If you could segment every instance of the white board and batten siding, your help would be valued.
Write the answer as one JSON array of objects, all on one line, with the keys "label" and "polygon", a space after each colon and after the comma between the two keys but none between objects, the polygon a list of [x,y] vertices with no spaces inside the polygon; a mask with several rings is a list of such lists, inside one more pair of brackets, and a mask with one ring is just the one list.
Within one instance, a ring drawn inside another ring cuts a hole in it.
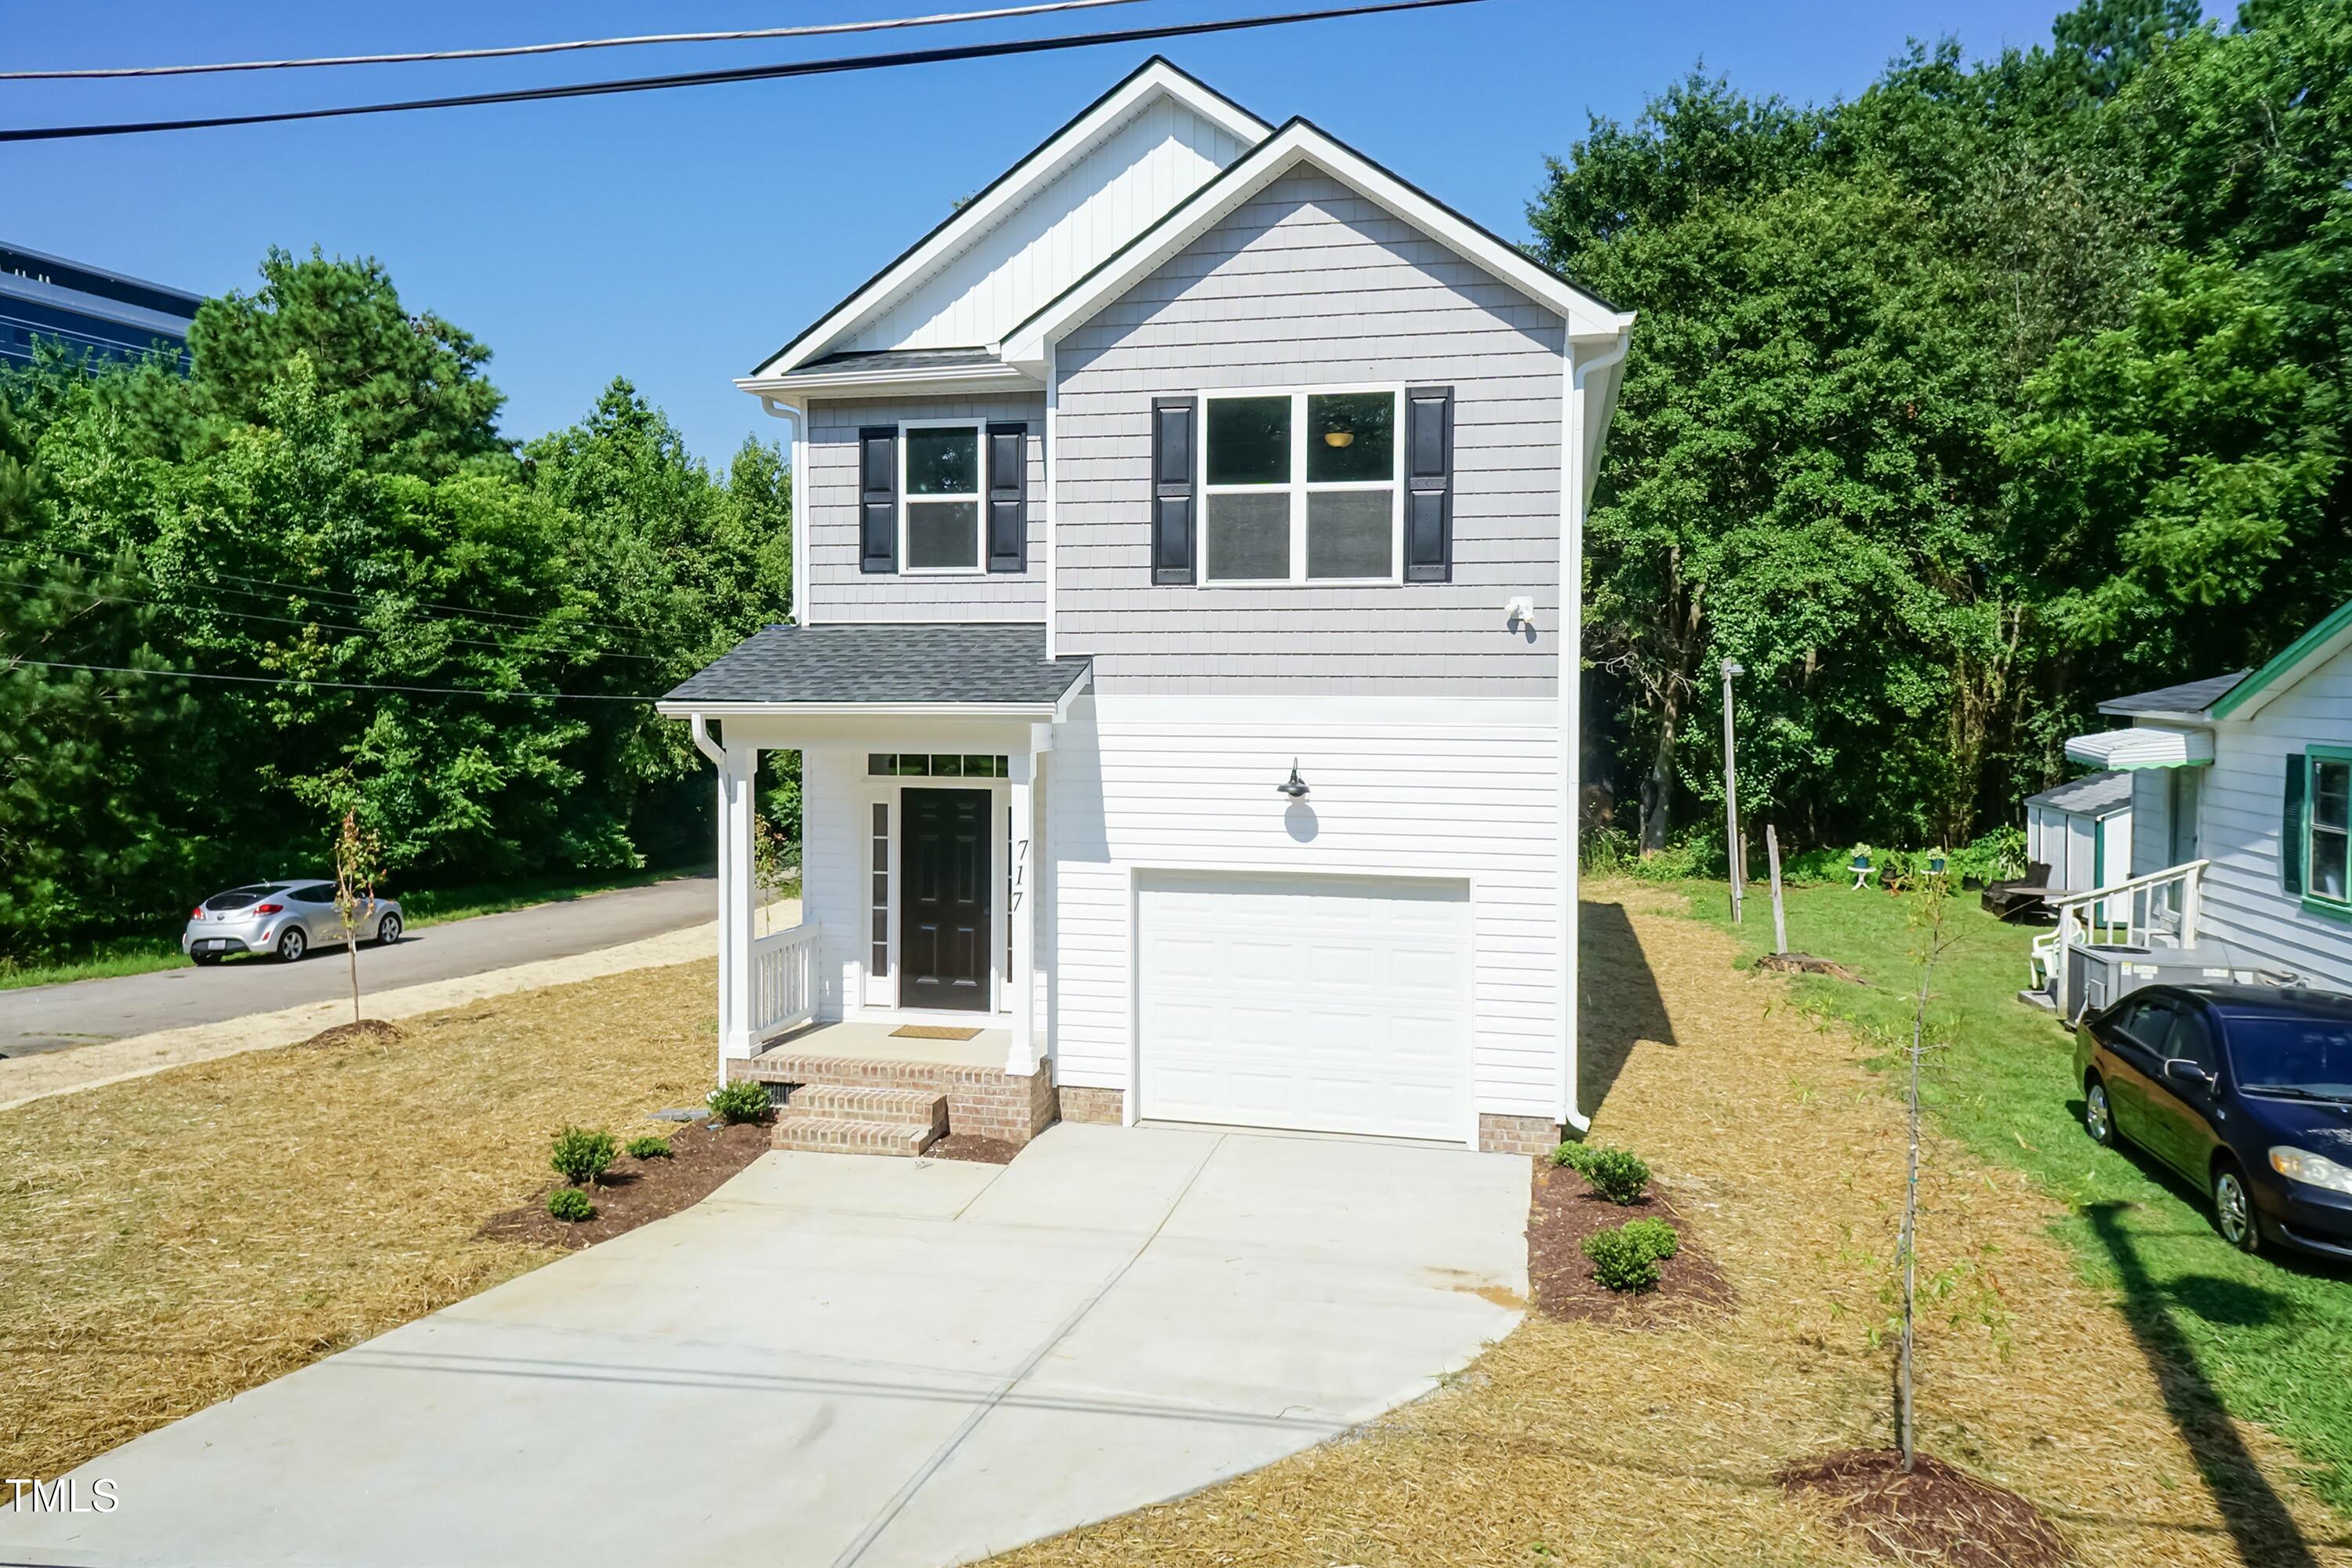
[{"label": "white board and batten siding", "polygon": [[2265,704],[2248,721],[2216,724],[2216,759],[2202,780],[2198,851],[2210,862],[2204,878],[2204,929],[2213,937],[2273,959],[2321,986],[2352,992],[2352,925],[2307,911],[2280,884],[2280,856],[2285,756],[2320,745],[2352,747],[2352,648],[2327,661]]},{"label": "white board and batten siding", "polygon": [[[960,396],[813,401],[809,407],[806,453],[809,473],[800,495],[805,498],[805,612],[810,623],[1038,621],[1045,619],[1045,401],[1043,393]],[[1024,573],[866,574],[860,570],[859,432],[862,427],[949,420],[1026,424],[1028,549]]]},{"label": "white board and batten siding", "polygon": [[[1472,1140],[1476,1112],[1557,1119],[1562,960],[1558,853],[1559,742],[1549,704],[1485,700],[1436,702],[1312,697],[1189,698],[1146,695],[1082,699],[1060,731],[1049,770],[1050,943],[1059,964],[1049,989],[1057,1083],[1138,1092],[1129,1113],[1146,1119],[1202,1115],[1181,1085],[1187,1048],[1163,1011],[1145,1017],[1151,981],[1177,981],[1183,954],[1143,951],[1145,921],[1168,918],[1177,937],[1212,915],[1201,895],[1234,895],[1225,920],[1244,932],[1272,930],[1251,901],[1287,900],[1322,920],[1358,919],[1386,950],[1417,956],[1414,974],[1373,987],[1384,1006],[1407,1007],[1457,994],[1458,1046],[1442,1018],[1431,1029],[1331,1042],[1320,1059],[1330,1081],[1288,1111],[1270,1105],[1267,1123]],[[1345,976],[1302,974],[1290,994],[1259,974],[1238,988],[1243,1001],[1277,1009],[1328,992],[1343,1022]],[[1370,1051],[1400,1075],[1399,1092],[1367,1102],[1360,1072]],[[1459,988],[1446,922],[1459,918],[1466,944],[1467,983]],[[1295,805],[1276,792],[1295,760],[1311,793]],[[1174,1039],[1178,1058],[1137,1068],[1140,1052]],[[1450,1090],[1438,1087],[1436,1057],[1459,1050]],[[1295,1094],[1283,1085],[1232,1087],[1216,1095]],[[1325,959],[1311,943],[1291,945],[1292,961],[1313,966]],[[1378,910],[1344,902],[1351,893],[1391,902]]]},{"label": "white board and batten siding", "polygon": [[[1321,171],[1304,168],[1276,179],[1057,345],[1055,607],[1060,648],[1092,654],[1103,692],[1237,690],[1541,698],[1555,693],[1559,604],[1563,321]],[[1350,385],[1446,385],[1454,388],[1454,561],[1451,583],[1363,586],[1153,586],[1148,561],[1152,398],[1218,390]],[[1505,605],[1517,595],[1534,599],[1534,634],[1507,625]]]}]

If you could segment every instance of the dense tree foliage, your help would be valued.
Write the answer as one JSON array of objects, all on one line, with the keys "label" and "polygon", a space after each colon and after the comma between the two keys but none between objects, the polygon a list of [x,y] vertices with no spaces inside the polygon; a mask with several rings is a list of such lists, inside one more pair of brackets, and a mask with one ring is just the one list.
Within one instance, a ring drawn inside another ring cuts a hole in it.
[{"label": "dense tree foliage", "polygon": [[2063,775],[2059,747],[2105,696],[2237,668],[2267,657],[2352,592],[2352,500],[2345,470],[2347,334],[2352,314],[2352,15],[2338,0],[2252,0],[2228,28],[2200,22],[2195,0],[2094,0],[2056,21],[2052,47],[1966,66],[1952,47],[1914,49],[1854,101],[1801,109],[1696,76],[1661,94],[1631,127],[1600,120],[1550,174],[1528,216],[1546,258],[1642,318],[1587,536],[1591,680],[1620,795],[1637,795],[1646,847],[1721,803],[1713,699],[1717,661],[1741,661],[1742,805],[1812,841],[1952,842],[2014,817],[2018,797]]},{"label": "dense tree foliage", "polygon": [[[323,867],[330,828],[355,808],[406,884],[559,868],[612,869],[703,850],[708,770],[645,702],[790,605],[789,479],[774,449],[748,442],[723,477],[693,461],[667,421],[616,380],[583,423],[514,448],[498,436],[486,348],[437,317],[408,314],[379,266],[272,254],[256,294],[207,301],[193,327],[188,375],[158,363],[94,372],[61,357],[0,381],[0,960],[131,920],[162,920],[223,881]],[[152,669],[255,678],[251,682],[173,679]]]}]

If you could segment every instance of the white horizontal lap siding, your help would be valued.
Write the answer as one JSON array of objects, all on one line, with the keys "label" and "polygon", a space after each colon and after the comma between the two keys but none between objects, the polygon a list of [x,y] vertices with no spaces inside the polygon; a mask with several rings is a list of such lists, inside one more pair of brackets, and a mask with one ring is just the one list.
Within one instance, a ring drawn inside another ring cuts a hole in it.
[{"label": "white horizontal lap siding", "polygon": [[[805,606],[811,623],[872,621],[1043,621],[1045,615],[1045,405],[1043,394],[814,402],[809,410],[807,483],[796,498],[806,509]],[[948,575],[863,573],[860,569],[858,430],[914,420],[1022,421],[1027,426],[1028,571],[1021,574],[980,573]]]},{"label": "white horizontal lap siding", "polygon": [[[1057,1082],[1081,1087],[1128,1088],[1132,1018],[1129,889],[1137,868],[1432,879],[1472,883],[1474,1092],[1479,1112],[1548,1117],[1557,1114],[1560,954],[1557,731],[1512,704],[1509,722],[1481,721],[1481,703],[1462,703],[1461,723],[1381,722],[1360,703],[1333,705],[1301,696],[1279,713],[1240,713],[1215,700],[1146,697],[1085,699],[1059,731],[1049,804],[1055,975],[1052,1024]],[[1299,809],[1275,792],[1295,759],[1311,791]],[[1294,836],[1311,813],[1312,836]]]},{"label": "white horizontal lap siding", "polygon": [[870,926],[868,863],[869,808],[865,800],[866,754],[837,748],[812,748],[803,752],[802,918],[821,922],[816,1013],[819,1019],[840,1020],[846,1005],[856,1004],[865,962],[864,950]]},{"label": "white horizontal lap siding", "polygon": [[1244,150],[1234,137],[1169,98],[1152,100],[1049,183],[907,289],[902,298],[843,342],[843,349],[877,350],[978,346],[989,343],[1057,295],[1172,207],[1181,203]]},{"label": "white horizontal lap siding", "polygon": [[[1095,656],[1098,688],[1108,692],[1182,692],[1235,689],[1444,693],[1527,699],[1554,692],[1559,605],[1561,320],[1324,174],[1302,170],[1282,177],[1058,344],[1056,616],[1061,647]],[[1154,396],[1235,388],[1363,383],[1448,385],[1455,389],[1453,582],[1370,587],[1153,587],[1149,570],[1150,409]],[[1506,628],[1504,605],[1518,595],[1534,598],[1537,636]]]},{"label": "white horizontal lap siding", "polygon": [[2281,885],[2278,869],[2286,755],[2319,745],[2352,747],[2352,652],[2347,650],[2273,700],[2245,724],[2225,722],[2217,727],[2216,762],[2206,773],[2200,803],[2200,853],[2209,860],[2202,905],[2207,934],[2290,967],[2320,985],[2352,992],[2352,926],[2307,912]]}]

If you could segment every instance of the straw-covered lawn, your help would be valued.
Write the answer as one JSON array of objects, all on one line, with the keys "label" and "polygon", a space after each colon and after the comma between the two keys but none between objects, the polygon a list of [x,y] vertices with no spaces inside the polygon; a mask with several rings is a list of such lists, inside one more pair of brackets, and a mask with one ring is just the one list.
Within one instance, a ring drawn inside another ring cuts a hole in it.
[{"label": "straw-covered lawn", "polygon": [[[1735,973],[1732,939],[1675,914],[1677,896],[1614,883],[1588,889],[1583,1013],[1588,1050],[1625,1057],[1593,1136],[1636,1148],[1664,1175],[1740,1297],[1730,1317],[1657,1331],[1529,1321],[1445,1390],[1364,1433],[1200,1494],[1045,1542],[1000,1561],[1024,1568],[1151,1563],[1434,1565],[1859,1564],[1877,1562],[1811,1504],[1784,1498],[1776,1475],[1790,1461],[1891,1441],[1888,1293],[1903,1152],[1899,1107],[1863,1062],[1879,1049],[1791,1005],[1783,981]],[[2257,1427],[2229,1428],[2176,1376],[2173,1401],[2199,1438],[2191,1448],[2112,1294],[2088,1286],[2050,1227],[2063,1212],[2016,1174],[1932,1137],[1925,1188],[1921,1441],[1927,1449],[2025,1496],[2045,1511],[2085,1565],[2352,1563],[2352,1534],[2297,1482],[2282,1446]],[[2218,1506],[2209,1473],[2229,1491],[2230,1510]]]},{"label": "straw-covered lawn", "polygon": [[545,1183],[550,1132],[568,1121],[625,1132],[655,1108],[696,1104],[709,1083],[715,1044],[710,963],[639,971],[407,1019],[398,1043],[297,1047],[238,1056],[0,1111],[0,1476],[53,1476],[128,1438],[535,1267],[555,1254],[526,1246],[474,1239],[484,1218],[521,1203]]}]

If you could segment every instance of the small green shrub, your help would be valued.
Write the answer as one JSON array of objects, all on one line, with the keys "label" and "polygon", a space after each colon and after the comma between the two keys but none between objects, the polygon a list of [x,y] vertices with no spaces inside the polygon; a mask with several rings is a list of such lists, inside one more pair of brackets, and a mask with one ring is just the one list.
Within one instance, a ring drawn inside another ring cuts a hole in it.
[{"label": "small green shrub", "polygon": [[1612,1291],[1637,1292],[1654,1287],[1660,1277],[1659,1262],[1674,1256],[1678,1247],[1678,1237],[1671,1226],[1660,1219],[1643,1218],[1596,1232],[1585,1239],[1581,1249],[1593,1265],[1595,1281]]},{"label": "small green shrub", "polygon": [[586,1193],[575,1187],[566,1187],[554,1190],[547,1199],[547,1212],[557,1220],[574,1223],[594,1219],[598,1210]]},{"label": "small green shrub", "polygon": [[737,1080],[712,1090],[707,1098],[710,1109],[722,1121],[731,1124],[762,1120],[770,1113],[772,1107],[766,1085],[753,1080]]},{"label": "small green shrub", "polygon": [[553,1139],[550,1166],[574,1185],[591,1185],[611,1165],[619,1149],[612,1133],[566,1125]]},{"label": "small green shrub", "polygon": [[1554,1164],[1576,1170],[1608,1200],[1620,1205],[1630,1205],[1640,1201],[1651,1178],[1651,1171],[1644,1162],[1630,1152],[1611,1146],[1565,1142],[1553,1151],[1551,1158]]},{"label": "small green shrub", "polygon": [[638,1160],[670,1158],[673,1152],[667,1140],[660,1136],[646,1135],[632,1140],[626,1146],[625,1152],[632,1157]]}]

